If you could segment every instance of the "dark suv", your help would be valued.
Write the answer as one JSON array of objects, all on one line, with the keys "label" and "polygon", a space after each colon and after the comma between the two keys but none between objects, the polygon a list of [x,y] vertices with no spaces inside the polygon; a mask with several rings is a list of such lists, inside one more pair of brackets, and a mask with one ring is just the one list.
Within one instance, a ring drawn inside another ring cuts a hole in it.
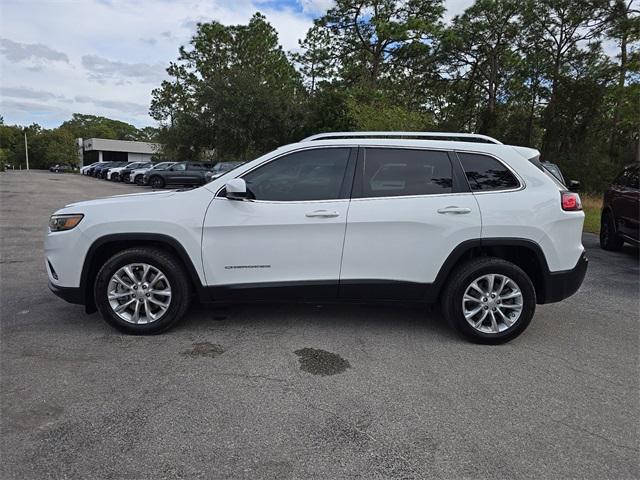
[{"label": "dark suv", "polygon": [[619,250],[625,242],[635,245],[640,245],[639,225],[640,209],[639,164],[633,164],[626,167],[605,193],[601,217],[600,244],[604,250]]},{"label": "dark suv", "polygon": [[193,162],[178,162],[168,168],[160,170],[150,170],[144,174],[144,184],[152,186],[154,188],[161,188],[167,185],[192,185],[199,186],[205,184],[205,173],[213,167],[213,163]]}]

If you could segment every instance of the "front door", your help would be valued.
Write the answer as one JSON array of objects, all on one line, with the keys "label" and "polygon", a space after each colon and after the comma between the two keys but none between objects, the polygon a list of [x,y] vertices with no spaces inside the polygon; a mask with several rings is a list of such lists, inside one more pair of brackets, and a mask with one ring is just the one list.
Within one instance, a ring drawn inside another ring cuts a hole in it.
[{"label": "front door", "polygon": [[223,189],[212,202],[205,217],[202,250],[206,280],[214,300],[291,298],[295,299],[336,298],[349,201],[348,192],[351,182],[349,164],[355,161],[354,148],[308,148],[283,155],[242,175],[253,199],[248,201],[228,200]]}]

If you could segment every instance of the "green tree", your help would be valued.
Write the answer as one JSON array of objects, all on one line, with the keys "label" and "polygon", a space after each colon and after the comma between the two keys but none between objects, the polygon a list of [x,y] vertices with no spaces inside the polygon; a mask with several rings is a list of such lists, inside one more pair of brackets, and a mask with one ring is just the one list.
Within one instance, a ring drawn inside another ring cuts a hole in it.
[{"label": "green tree", "polygon": [[545,130],[542,147],[542,157],[548,156],[558,149],[561,141],[557,134],[562,131],[562,126],[557,122],[556,112],[558,103],[561,99],[560,87],[564,84],[563,77],[571,67],[571,62],[580,52],[581,44],[598,40],[606,26],[606,17],[607,0],[582,0],[578,2],[574,0],[530,0],[527,6],[526,24],[534,25],[537,31],[542,32],[542,36],[537,39],[538,44],[547,57],[547,79],[550,84],[550,94],[544,116],[544,126]]},{"label": "green tree", "polygon": [[277,33],[261,14],[255,14],[247,25],[225,26],[217,22],[200,24],[188,47],[182,47],[177,61],[169,67],[168,72],[173,78],[153,92],[151,115],[162,123],[161,137],[166,143],[165,155],[169,152],[180,152],[188,158],[199,158],[213,153],[220,158],[227,156],[247,158],[298,138],[302,130],[303,107],[307,94],[300,77],[278,42]]},{"label": "green tree", "polygon": [[100,138],[122,140],[137,140],[139,136],[138,129],[134,126],[124,122],[99,116],[74,113],[70,120],[63,122],[59,128],[66,130],[75,138]]},{"label": "green tree", "polygon": [[[612,121],[609,139],[609,155],[618,163],[623,163],[625,158],[624,144],[628,142],[619,142],[620,138],[636,137],[635,142],[637,146],[637,160],[640,161],[640,144],[639,131],[637,127],[630,130],[624,128],[623,111],[629,110],[629,99],[629,93],[637,90],[637,88],[628,88],[627,83],[628,75],[631,71],[637,75],[640,71],[639,66],[639,56],[638,43],[640,39],[640,10],[634,7],[634,0],[613,0],[609,6],[609,19],[606,32],[607,37],[613,40],[617,43],[619,50],[618,58],[620,63],[618,69],[616,86],[612,93],[613,103]],[[619,146],[623,144],[622,150]]]},{"label": "green tree", "polygon": [[[507,82],[513,73],[518,59],[517,40],[520,30],[517,21],[521,13],[522,2],[518,0],[478,0],[460,16],[455,17],[445,39],[446,51],[445,61],[450,70],[452,77],[462,79],[469,84],[465,86],[465,96],[475,98],[475,104],[479,103],[479,117],[476,123],[478,132],[493,135],[497,134],[497,113],[499,98],[503,101],[508,100]],[[472,98],[465,98],[464,101],[467,105]]]}]

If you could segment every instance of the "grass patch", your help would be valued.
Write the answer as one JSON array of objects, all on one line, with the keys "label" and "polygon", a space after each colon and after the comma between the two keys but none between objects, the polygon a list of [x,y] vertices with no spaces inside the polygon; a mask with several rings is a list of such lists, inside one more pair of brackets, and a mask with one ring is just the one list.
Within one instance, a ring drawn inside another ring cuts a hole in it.
[{"label": "grass patch", "polygon": [[602,195],[588,194],[581,194],[581,198],[585,215],[584,227],[584,231],[592,233],[598,234],[600,230],[600,217],[602,206]]}]

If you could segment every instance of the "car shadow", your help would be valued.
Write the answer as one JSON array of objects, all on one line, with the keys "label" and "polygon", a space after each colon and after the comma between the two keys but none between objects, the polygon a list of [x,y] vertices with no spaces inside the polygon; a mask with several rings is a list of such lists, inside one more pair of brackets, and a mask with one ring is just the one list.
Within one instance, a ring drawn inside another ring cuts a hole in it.
[{"label": "car shadow", "polygon": [[357,329],[366,330],[381,330],[385,329],[402,330],[408,333],[438,337],[457,342],[464,342],[450,327],[437,308],[425,306],[405,305],[385,305],[326,303],[293,303],[267,302],[240,304],[211,305],[194,302],[185,316],[184,320],[178,323],[173,330],[180,331],[198,331],[202,329],[231,327],[261,330],[285,329],[296,326],[304,325],[315,328],[319,327],[336,331]]}]

